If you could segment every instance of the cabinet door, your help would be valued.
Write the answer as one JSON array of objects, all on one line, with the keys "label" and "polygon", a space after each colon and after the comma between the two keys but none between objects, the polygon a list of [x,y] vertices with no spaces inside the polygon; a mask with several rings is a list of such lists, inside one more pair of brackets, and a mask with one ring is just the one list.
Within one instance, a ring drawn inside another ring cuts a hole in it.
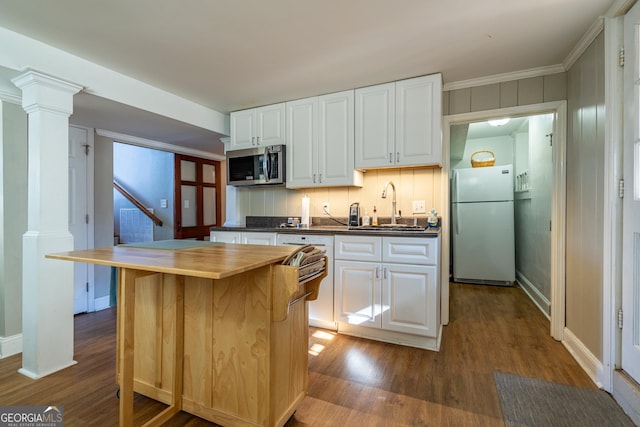
[{"label": "cabinet door", "polygon": [[382,238],[375,236],[356,236],[351,235],[347,236],[335,236],[335,259],[353,260],[357,261],[380,262],[382,259]]},{"label": "cabinet door", "polygon": [[382,264],[383,275],[382,290],[382,329],[432,337],[436,337],[438,330],[438,311],[440,303],[438,293],[437,266],[420,266],[389,264]]},{"label": "cabinet door", "polygon": [[276,233],[250,232],[243,232],[241,238],[241,243],[245,244],[264,245],[276,245]]},{"label": "cabinet door", "polygon": [[362,186],[362,172],[356,172],[354,160],[354,90],[320,96],[318,100],[319,106],[318,123],[318,182],[320,186]]},{"label": "cabinet door", "polygon": [[337,321],[356,325],[380,328],[381,324],[380,317],[381,308],[380,281],[380,264],[363,262],[338,260],[334,262],[335,291],[335,317]]},{"label": "cabinet door", "polygon": [[239,149],[251,148],[255,143],[256,130],[255,127],[255,108],[247,110],[232,112],[230,116],[230,141],[226,151],[238,150]]},{"label": "cabinet door", "polygon": [[286,148],[287,181],[286,186],[290,188],[311,187],[317,185],[317,113],[318,97],[314,97],[285,103],[287,114],[286,123],[286,137],[287,141]]},{"label": "cabinet door", "polygon": [[395,161],[395,87],[394,82],[380,85],[356,89],[355,94],[355,168],[362,169],[393,166]]},{"label": "cabinet door", "polygon": [[441,98],[442,86],[440,73],[396,82],[396,112],[395,149],[396,165],[401,166],[442,164],[441,115]]},{"label": "cabinet door", "polygon": [[257,108],[255,113],[256,123],[256,145],[264,146],[273,145],[285,144],[285,104],[281,103]]},{"label": "cabinet door", "polygon": [[241,243],[241,232],[223,231],[210,231],[210,241],[215,242],[230,243],[234,243],[238,244]]},{"label": "cabinet door", "polygon": [[438,265],[438,256],[439,252],[438,243],[438,238],[432,237],[427,238],[421,237],[383,237],[383,262],[424,265]]}]

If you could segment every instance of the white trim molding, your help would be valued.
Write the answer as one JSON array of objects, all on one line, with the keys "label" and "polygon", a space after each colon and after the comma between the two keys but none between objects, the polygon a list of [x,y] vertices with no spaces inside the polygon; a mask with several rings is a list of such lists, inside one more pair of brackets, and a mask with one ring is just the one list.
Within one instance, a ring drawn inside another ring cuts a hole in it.
[{"label": "white trim molding", "polygon": [[19,95],[0,90],[0,101],[7,102],[18,105],[22,106],[22,97]]},{"label": "white trim molding", "polygon": [[545,317],[550,320],[550,310],[551,304],[548,298],[544,295],[520,272],[516,270],[516,280],[520,286],[523,290],[540,310]]},{"label": "white trim molding", "polygon": [[572,50],[562,64],[565,70],[569,70],[571,67],[580,57],[604,29],[604,21],[603,17],[598,17],[596,20],[582,37],[576,46]]},{"label": "white trim molding", "polygon": [[622,303],[622,203],[618,193],[618,184],[623,175],[623,68],[619,66],[619,50],[623,43],[623,17],[605,19],[605,53],[604,58],[605,76],[604,80],[605,88],[604,161],[603,210],[602,297],[602,362],[606,369],[606,374],[603,380],[603,387],[607,392],[612,392],[616,364],[620,367],[621,331],[617,326],[617,313]]},{"label": "white trim molding", "polygon": [[445,83],[443,87],[443,91],[449,91],[492,84],[505,82],[523,79],[543,76],[565,72],[567,70],[560,64],[556,65],[548,66],[513,72],[493,75],[454,82]]},{"label": "white trim molding", "polygon": [[192,156],[219,161],[223,161],[227,158],[225,156],[198,150],[178,146],[171,144],[128,135],[101,129],[96,129],[96,133],[100,136],[112,139],[114,141],[162,151]]},{"label": "white trim molding", "polygon": [[578,363],[594,382],[597,386],[602,388],[602,380],[604,372],[604,367],[597,357],[595,357],[583,343],[567,328],[565,328],[562,343]]},{"label": "white trim molding", "polygon": [[2,359],[22,352],[22,347],[23,339],[22,334],[17,334],[12,336],[4,337],[0,337],[0,359]]},{"label": "white trim molding", "polygon": [[636,425],[640,425],[640,386],[635,381],[622,371],[618,370],[614,371],[612,393],[615,400]]},{"label": "white trim molding", "polygon": [[106,309],[110,307],[110,297],[111,296],[107,295],[106,296],[100,297],[94,299],[94,311],[98,311]]}]

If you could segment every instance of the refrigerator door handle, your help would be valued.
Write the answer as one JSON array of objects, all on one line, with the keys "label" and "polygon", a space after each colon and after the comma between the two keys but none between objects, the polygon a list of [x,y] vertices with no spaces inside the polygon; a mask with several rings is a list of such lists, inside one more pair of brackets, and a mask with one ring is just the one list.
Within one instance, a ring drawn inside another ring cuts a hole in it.
[{"label": "refrigerator door handle", "polygon": [[456,235],[459,234],[459,222],[458,207],[458,203],[454,203],[453,206],[454,226]]},{"label": "refrigerator door handle", "polygon": [[458,179],[456,171],[454,171],[452,179],[452,189],[453,203],[458,202],[457,183]]}]

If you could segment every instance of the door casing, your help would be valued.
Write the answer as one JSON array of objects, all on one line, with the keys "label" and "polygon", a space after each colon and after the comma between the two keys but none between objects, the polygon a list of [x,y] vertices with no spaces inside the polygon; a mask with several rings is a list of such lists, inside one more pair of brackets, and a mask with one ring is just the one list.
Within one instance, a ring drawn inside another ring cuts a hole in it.
[{"label": "door casing", "polygon": [[[562,101],[544,103],[444,116],[443,121],[443,164],[441,179],[442,188],[441,192],[442,226],[441,234],[442,244],[441,254],[442,258],[441,266],[448,267],[450,260],[449,252],[450,246],[450,206],[449,187],[450,159],[450,127],[453,125],[514,116],[527,116],[551,113],[554,114],[554,132],[553,157],[553,188],[551,217],[553,226],[551,233],[551,317],[550,335],[555,339],[561,341],[563,337],[565,322],[565,251],[566,243],[565,239],[566,215],[566,153],[567,101]],[[448,324],[449,318],[449,276],[444,271],[441,275],[441,318],[443,324]]]}]

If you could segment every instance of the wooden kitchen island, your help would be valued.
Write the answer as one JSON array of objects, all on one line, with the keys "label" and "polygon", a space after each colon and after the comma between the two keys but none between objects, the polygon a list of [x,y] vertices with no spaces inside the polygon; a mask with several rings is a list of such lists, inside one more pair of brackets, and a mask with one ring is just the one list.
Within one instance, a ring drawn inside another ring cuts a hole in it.
[{"label": "wooden kitchen island", "polygon": [[141,247],[122,246],[47,255],[48,258],[113,266],[118,269],[117,381],[120,387],[120,426],[133,426],[133,391],[168,404],[167,408],[144,425],[160,425],[182,410],[224,426],[281,426],[289,419],[306,395],[308,384],[308,327],[306,299],[314,299],[323,274],[305,283],[298,281],[298,268],[282,265],[282,261],[297,248],[289,246],[239,245],[189,241],[152,242]]}]

